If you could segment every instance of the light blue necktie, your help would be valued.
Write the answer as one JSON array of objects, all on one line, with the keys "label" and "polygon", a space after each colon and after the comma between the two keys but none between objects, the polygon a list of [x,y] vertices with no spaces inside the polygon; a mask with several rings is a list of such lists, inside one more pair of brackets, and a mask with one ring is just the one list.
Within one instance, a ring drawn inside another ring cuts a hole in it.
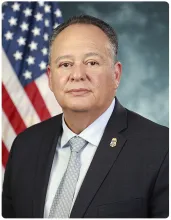
[{"label": "light blue necktie", "polygon": [[71,149],[71,153],[67,168],[65,173],[61,181],[56,193],[50,210],[49,217],[50,218],[68,218],[69,216],[72,203],[74,196],[76,186],[79,175],[80,169],[80,157],[81,149],[82,149],[86,146],[88,142],[81,138],[77,136],[75,136],[69,140],[69,142]]}]

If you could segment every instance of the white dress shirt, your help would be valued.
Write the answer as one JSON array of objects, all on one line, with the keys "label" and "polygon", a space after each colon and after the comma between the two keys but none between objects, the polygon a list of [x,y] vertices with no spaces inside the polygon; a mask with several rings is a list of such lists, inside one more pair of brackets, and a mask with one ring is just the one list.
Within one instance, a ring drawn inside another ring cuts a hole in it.
[{"label": "white dress shirt", "polygon": [[91,162],[98,146],[103,134],[108,121],[114,109],[115,103],[115,99],[114,99],[108,109],[98,118],[84,130],[78,135],[72,132],[67,126],[64,120],[64,117],[62,117],[62,121],[63,131],[62,135],[59,139],[57,145],[56,151],[53,162],[47,191],[44,212],[44,217],[47,218],[49,214],[52,203],[57,190],[64,174],[66,170],[70,155],[71,152],[69,147],[68,147],[67,143],[72,137],[77,136],[78,136],[86,140],[88,143],[84,149],[82,151],[80,156],[81,164],[80,172],[76,186],[76,188],[71,208],[70,212],[71,211],[80,188],[82,184]]}]

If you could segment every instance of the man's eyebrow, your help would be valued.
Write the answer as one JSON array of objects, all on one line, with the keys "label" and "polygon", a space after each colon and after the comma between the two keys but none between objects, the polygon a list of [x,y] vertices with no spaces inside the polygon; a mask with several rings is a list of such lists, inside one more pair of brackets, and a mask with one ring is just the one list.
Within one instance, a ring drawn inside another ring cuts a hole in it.
[{"label": "man's eyebrow", "polygon": [[71,55],[65,55],[57,57],[57,59],[55,61],[56,63],[62,59],[68,59],[66,58],[72,59],[74,57]]},{"label": "man's eyebrow", "polygon": [[90,53],[86,53],[84,56],[84,58],[86,58],[90,56],[97,56],[101,58],[102,59],[104,59],[102,55],[98,53],[94,52],[88,52]]},{"label": "man's eyebrow", "polygon": [[[56,58],[55,63],[59,62],[61,59],[73,59],[74,56],[72,55],[65,55],[57,57],[57,60]],[[89,52],[85,54],[84,57],[85,58],[92,56],[97,56],[101,58],[102,59],[104,59],[103,56],[95,52]]]}]

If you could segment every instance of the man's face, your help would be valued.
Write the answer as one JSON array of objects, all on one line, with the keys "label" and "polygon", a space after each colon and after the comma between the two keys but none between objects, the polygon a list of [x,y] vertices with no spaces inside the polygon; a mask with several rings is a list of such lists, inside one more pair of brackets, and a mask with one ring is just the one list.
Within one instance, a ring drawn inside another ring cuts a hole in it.
[{"label": "man's face", "polygon": [[51,54],[51,62],[49,67],[48,65],[49,85],[62,109],[66,111],[80,112],[95,111],[105,111],[110,104],[116,92],[116,89],[119,84],[121,72],[121,64],[118,62],[114,65],[111,46],[107,36],[103,32],[101,29],[93,25],[79,24],[74,24],[63,30],[56,38],[52,45]]}]

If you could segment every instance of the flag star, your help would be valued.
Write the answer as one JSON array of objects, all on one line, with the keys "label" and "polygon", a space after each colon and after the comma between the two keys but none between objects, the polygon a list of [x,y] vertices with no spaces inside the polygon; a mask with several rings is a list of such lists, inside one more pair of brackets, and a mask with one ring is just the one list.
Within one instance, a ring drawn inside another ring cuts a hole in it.
[{"label": "flag star", "polygon": [[45,23],[44,21],[46,27],[49,27],[49,20],[47,19],[45,19]]},{"label": "flag star", "polygon": [[28,23],[24,22],[20,25],[20,26],[22,30],[23,31],[27,31],[28,29]]},{"label": "flag star", "polygon": [[44,35],[44,40],[47,41],[48,41],[48,34],[46,32]]},{"label": "flag star", "polygon": [[44,9],[45,13],[50,13],[51,11],[51,6],[47,4],[45,4]]},{"label": "flag star", "polygon": [[43,1],[39,1],[38,3],[40,7],[43,6],[44,6],[44,2]]},{"label": "flag star", "polygon": [[13,33],[9,31],[4,35],[7,41],[8,40],[12,40],[13,38]]},{"label": "flag star", "polygon": [[36,21],[41,21],[42,19],[43,14],[42,14],[38,12],[34,17],[36,18]]},{"label": "flag star", "polygon": [[61,11],[62,10],[58,9],[53,13],[57,16],[55,17],[61,17],[62,15]]},{"label": "flag star", "polygon": [[47,47],[46,49],[45,47],[41,50],[44,56],[48,54],[48,52]]},{"label": "flag star", "polygon": [[40,28],[35,27],[32,31],[33,35],[36,36],[40,35]]},{"label": "flag star", "polygon": [[17,41],[20,47],[21,46],[26,44],[25,40],[26,42],[26,38],[24,38],[21,36]]},{"label": "flag star", "polygon": [[8,21],[10,24],[10,26],[14,26],[17,25],[17,19],[13,17],[11,17]]},{"label": "flag star", "polygon": [[17,52],[12,55],[15,57],[15,60],[21,60],[22,58],[22,54],[24,53],[17,51],[15,51]]},{"label": "flag star", "polygon": [[46,64],[43,60],[39,65],[41,70],[47,69],[46,68]]},{"label": "flag star", "polygon": [[34,59],[35,61],[35,58],[31,56],[30,55],[26,61],[28,62],[28,65],[31,65],[35,63]]},{"label": "flag star", "polygon": [[57,23],[55,23],[53,27],[53,29],[54,29],[60,25]]},{"label": "flag star", "polygon": [[32,15],[32,9],[26,8],[23,12],[25,15],[25,17],[28,17]]},{"label": "flag star", "polygon": [[36,50],[37,50],[37,46],[39,44],[33,41],[29,44],[29,46],[31,51]]},{"label": "flag star", "polygon": [[20,4],[16,2],[11,6],[13,9],[13,11],[19,11],[20,9]]},{"label": "flag star", "polygon": [[32,77],[32,72],[31,72],[27,70],[26,70],[24,74],[23,72],[23,76],[26,78],[24,79],[31,79]]}]

